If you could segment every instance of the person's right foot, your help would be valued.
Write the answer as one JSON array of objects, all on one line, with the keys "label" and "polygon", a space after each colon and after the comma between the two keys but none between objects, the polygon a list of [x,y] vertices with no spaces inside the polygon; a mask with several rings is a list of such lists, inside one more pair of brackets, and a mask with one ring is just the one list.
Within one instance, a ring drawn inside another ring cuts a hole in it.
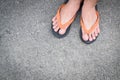
[{"label": "person's right foot", "polygon": [[[61,11],[60,11],[61,24],[64,24],[69,21],[70,19],[73,18],[73,16],[75,16],[79,8],[80,4],[75,2],[68,2],[67,4],[65,4],[65,6],[61,9]],[[53,24],[53,28],[56,33],[59,30],[59,34],[63,35],[66,31],[67,28],[68,28],[69,26],[66,26],[66,28],[65,29],[60,29],[60,27],[58,26],[58,23],[57,23],[57,16],[53,17],[52,22],[54,22],[52,23]],[[59,29],[60,29],[60,30]]]}]

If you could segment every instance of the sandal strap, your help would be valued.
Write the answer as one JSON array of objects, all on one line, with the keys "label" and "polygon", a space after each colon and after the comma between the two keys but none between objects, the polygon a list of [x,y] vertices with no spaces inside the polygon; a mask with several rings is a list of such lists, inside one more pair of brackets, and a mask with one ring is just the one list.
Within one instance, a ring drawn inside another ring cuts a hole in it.
[{"label": "sandal strap", "polygon": [[64,24],[61,24],[61,18],[60,13],[61,9],[66,5],[64,4],[62,4],[59,8],[56,15],[57,17],[57,19],[58,25],[60,29],[64,29],[71,24],[74,20],[76,16],[76,15],[72,17],[69,21]]},{"label": "sandal strap", "polygon": [[86,29],[84,22],[83,23],[83,19],[82,16],[80,22],[82,29],[83,29],[85,33],[89,34],[96,28],[99,23],[100,18],[99,15],[98,11],[96,11],[97,18],[95,22],[88,31],[87,27]]}]

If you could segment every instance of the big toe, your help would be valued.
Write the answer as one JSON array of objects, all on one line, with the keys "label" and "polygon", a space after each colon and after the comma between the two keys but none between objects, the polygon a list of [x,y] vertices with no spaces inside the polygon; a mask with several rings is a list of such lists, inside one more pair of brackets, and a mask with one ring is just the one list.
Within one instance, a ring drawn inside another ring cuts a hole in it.
[{"label": "big toe", "polygon": [[60,29],[59,32],[59,34],[63,35],[66,31],[65,29]]},{"label": "big toe", "polygon": [[87,34],[83,34],[82,38],[83,36],[83,40],[87,41],[89,38]]}]

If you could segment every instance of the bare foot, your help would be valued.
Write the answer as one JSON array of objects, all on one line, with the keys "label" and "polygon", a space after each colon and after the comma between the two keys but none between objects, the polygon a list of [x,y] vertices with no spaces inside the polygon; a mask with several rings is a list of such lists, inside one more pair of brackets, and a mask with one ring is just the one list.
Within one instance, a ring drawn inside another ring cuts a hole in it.
[{"label": "bare foot", "polygon": [[[82,15],[83,21],[85,25],[88,30],[93,26],[93,23],[94,25],[97,18],[96,11],[95,7],[87,7],[83,6],[82,11]],[[99,24],[98,23],[97,27],[93,30],[94,31],[89,34],[86,34],[82,28],[82,33],[83,35],[82,36],[83,40],[88,41],[88,40],[91,41],[95,40],[98,35],[100,32]]]},{"label": "bare foot", "polygon": [[[61,24],[64,24],[69,21],[76,13],[78,10],[80,5],[78,2],[75,3],[75,1],[74,2],[69,2],[61,9],[60,15],[61,15]],[[65,33],[67,28],[70,26],[66,26],[66,28],[65,29],[60,29],[60,27],[58,25],[56,16],[53,17],[52,22],[53,22],[53,28],[56,33],[59,30],[59,34],[63,35]],[[60,30],[59,29],[60,29]]]}]

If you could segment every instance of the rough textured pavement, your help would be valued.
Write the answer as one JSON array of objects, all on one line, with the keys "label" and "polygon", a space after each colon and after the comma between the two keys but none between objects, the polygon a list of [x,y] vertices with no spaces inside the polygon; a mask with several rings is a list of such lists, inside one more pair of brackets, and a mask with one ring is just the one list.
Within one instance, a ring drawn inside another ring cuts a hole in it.
[{"label": "rough textured pavement", "polygon": [[53,36],[51,32],[51,20],[53,16],[54,16],[59,5],[65,1],[63,0],[0,0],[0,80],[120,80],[120,24],[120,1],[118,0],[101,0],[98,4],[98,8],[100,12],[101,18],[100,26],[101,30],[101,33],[96,42],[90,45],[87,45],[81,42],[79,38],[79,19],[80,13],[77,17],[75,21],[72,25],[71,31],[70,32],[68,36],[62,39],[58,39]]}]

